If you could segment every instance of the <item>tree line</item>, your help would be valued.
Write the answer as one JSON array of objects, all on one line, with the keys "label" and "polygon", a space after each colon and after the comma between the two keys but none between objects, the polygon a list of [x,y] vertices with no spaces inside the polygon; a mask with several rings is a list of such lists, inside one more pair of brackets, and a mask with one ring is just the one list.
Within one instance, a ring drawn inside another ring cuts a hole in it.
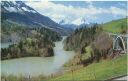
[{"label": "tree line", "polygon": [[[104,32],[101,26],[102,25],[95,24],[90,27],[86,26],[76,29],[73,34],[68,37],[66,37],[68,38],[64,40],[64,49],[67,50],[72,50],[76,51],[77,55],[74,57],[73,62],[76,62],[76,66],[78,64],[82,64],[87,65],[95,61],[97,61],[97,63],[100,59],[104,58],[104,59],[108,57],[111,52],[112,48],[112,38],[110,37],[109,36],[106,32]],[[89,46],[89,49],[87,50],[86,48],[88,48]],[[90,51],[88,55],[88,51],[89,50]]]},{"label": "tree line", "polygon": [[[32,56],[42,56],[46,57],[55,55],[54,54],[53,49],[54,45],[55,47],[54,42],[57,41],[58,41],[62,39],[62,37],[56,32],[46,28],[42,27],[29,27],[22,25],[20,25],[16,23],[12,23],[7,21],[3,21],[1,25],[2,26],[1,30],[1,34],[2,42],[6,43],[11,42],[15,43],[11,45],[7,48],[1,48],[1,58],[2,60],[7,59],[16,58]],[[18,41],[13,41],[16,40]]]}]

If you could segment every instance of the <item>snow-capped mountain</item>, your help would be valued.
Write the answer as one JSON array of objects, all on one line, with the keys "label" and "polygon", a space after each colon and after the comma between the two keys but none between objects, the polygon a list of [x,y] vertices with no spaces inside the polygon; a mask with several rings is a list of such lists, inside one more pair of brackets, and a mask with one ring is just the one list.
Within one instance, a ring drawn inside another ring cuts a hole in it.
[{"label": "snow-capped mountain", "polygon": [[66,24],[72,24],[69,22],[72,22],[67,19],[63,19],[61,20],[60,20],[59,24],[63,25]]},{"label": "snow-capped mountain", "polygon": [[78,26],[82,24],[89,24],[88,20],[87,22],[85,18],[79,18],[77,19],[73,21],[72,20],[72,24],[78,25]]},{"label": "snow-capped mountain", "polygon": [[63,19],[58,23],[65,28],[69,28],[73,30],[77,29],[75,28],[84,27],[86,25],[90,26],[91,22],[90,24],[88,21],[87,22],[85,18],[79,18],[75,20],[71,21],[69,21],[69,20],[65,18],[66,19]]},{"label": "snow-capped mountain", "polygon": [[49,17],[42,15],[32,8],[26,5],[24,2],[20,1],[1,1],[1,16],[6,16],[8,21],[10,21],[15,22],[19,24],[28,25],[30,27],[34,27],[38,26],[41,27],[45,27],[53,30],[59,32],[59,33],[64,34],[65,32],[64,28],[60,26],[60,25],[49,18]]},{"label": "snow-capped mountain", "polygon": [[81,18],[76,19],[74,20],[70,20],[67,18],[60,20],[59,24],[63,25],[68,24],[73,24],[78,26],[82,24],[89,24],[89,21],[88,23],[87,19],[81,17]]},{"label": "snow-capped mountain", "polygon": [[69,25],[78,26],[87,24],[91,24],[86,20],[88,19],[83,18],[79,18],[74,20],[63,19],[58,23],[61,25]]},{"label": "snow-capped mountain", "polygon": [[72,22],[67,19],[62,19],[59,23],[60,25],[66,29],[68,29],[72,31],[76,29],[75,28],[77,27],[77,25],[70,23]]},{"label": "snow-capped mountain", "polygon": [[9,12],[13,12],[22,13],[20,12],[24,13],[25,12],[38,13],[37,11],[32,8],[28,6],[24,3],[20,1],[2,1],[1,6],[4,10],[5,8],[5,11]]}]

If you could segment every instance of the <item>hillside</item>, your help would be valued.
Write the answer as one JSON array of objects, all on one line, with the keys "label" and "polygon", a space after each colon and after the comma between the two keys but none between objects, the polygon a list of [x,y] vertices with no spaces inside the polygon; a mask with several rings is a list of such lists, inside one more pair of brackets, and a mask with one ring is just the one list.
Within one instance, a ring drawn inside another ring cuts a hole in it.
[{"label": "hillside", "polygon": [[23,57],[34,56],[38,56],[49,57],[54,55],[53,49],[54,45],[54,42],[57,41],[61,40],[61,36],[56,32],[46,28],[42,27],[31,28],[27,26],[22,25],[15,22],[16,23],[12,22],[14,23],[7,21],[9,20],[3,19],[2,18],[1,29],[1,33],[0,31],[1,36],[2,40],[1,38],[1,43],[11,43],[13,44],[8,46],[10,47],[6,48],[1,48],[1,60],[17,58]]},{"label": "hillside", "polygon": [[124,19],[115,20],[108,22],[102,25],[103,26],[103,30],[107,32],[116,33],[126,33],[127,29],[127,22],[128,18],[122,18]]},{"label": "hillside", "polygon": [[67,33],[63,27],[62,27],[57,23],[50,19],[50,18],[39,13],[34,9],[25,4],[25,2],[21,1],[2,1],[1,4],[1,14],[2,18],[3,16],[7,16],[6,17],[9,21],[16,22],[16,23],[26,25],[32,28],[33,27],[34,27],[38,26],[47,28],[55,31],[61,34],[61,35],[65,35]]},{"label": "hillside", "polygon": [[61,39],[60,35],[56,32],[51,30],[44,27],[42,27],[30,28],[29,26],[25,26],[17,23],[15,22],[13,22],[13,23],[6,20],[2,20],[3,22],[1,24],[1,39],[2,37],[1,41],[2,43],[11,42],[18,42],[21,40],[19,39],[24,39],[33,35],[32,34],[31,32],[34,31],[36,31],[40,33],[44,36],[44,38],[48,39],[50,41],[56,41],[61,40]]},{"label": "hillside", "polygon": [[[120,19],[122,20],[118,20],[110,22],[109,22],[103,25],[103,26],[96,24],[91,27],[86,26],[82,28],[76,29],[73,34],[68,37],[67,38],[64,42],[64,49],[67,50],[72,50],[76,51],[76,55],[69,63],[65,64],[65,67],[76,67],[82,65],[83,67],[83,68],[76,70],[74,70],[74,72],[65,73],[65,74],[61,76],[56,78],[55,80],[92,80],[101,80],[110,79],[110,78],[122,75],[126,75],[126,67],[124,67],[122,66],[126,64],[126,60],[125,56],[127,55],[121,56],[123,55],[119,52],[114,51],[112,48],[112,38],[106,32],[118,33],[126,33],[125,19]],[[117,28],[118,29],[114,29],[115,25]],[[117,69],[112,69],[115,68]],[[103,31],[107,31],[105,32]],[[113,62],[114,60],[114,64]],[[121,61],[118,61],[119,60]]]},{"label": "hillside", "polygon": [[98,63],[94,63],[88,66],[72,72],[68,72],[61,76],[59,76],[55,78],[51,79],[51,81],[71,80],[105,80],[115,77],[123,75],[126,75],[127,73],[126,74],[127,70],[127,65],[126,67],[127,63],[127,55],[122,55],[124,56],[121,56],[115,59],[111,60],[109,59],[101,61]]}]

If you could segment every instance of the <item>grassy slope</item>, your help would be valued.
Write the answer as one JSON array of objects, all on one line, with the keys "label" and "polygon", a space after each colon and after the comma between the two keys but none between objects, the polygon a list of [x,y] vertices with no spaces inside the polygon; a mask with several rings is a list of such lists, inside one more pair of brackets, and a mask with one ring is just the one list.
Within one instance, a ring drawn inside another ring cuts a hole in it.
[{"label": "grassy slope", "polygon": [[72,72],[66,73],[64,75],[51,79],[54,80],[58,81],[61,80],[100,80],[111,79],[109,78],[122,75],[126,75],[127,73],[126,74],[127,70],[127,56],[126,54],[122,56],[112,60],[109,59],[100,61],[99,63],[94,63],[86,67],[85,67],[73,72],[72,74]]},{"label": "grassy slope", "polygon": [[[113,21],[103,24],[103,27],[104,31],[115,33],[121,33],[122,31],[127,29],[127,22],[128,18],[122,18],[124,19],[114,20]],[[123,27],[125,29],[122,29],[122,25]]]}]

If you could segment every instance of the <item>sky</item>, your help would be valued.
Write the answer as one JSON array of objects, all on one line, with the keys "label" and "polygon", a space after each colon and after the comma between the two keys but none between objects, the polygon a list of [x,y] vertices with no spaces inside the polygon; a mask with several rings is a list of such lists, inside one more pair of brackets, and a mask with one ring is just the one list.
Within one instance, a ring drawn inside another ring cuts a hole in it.
[{"label": "sky", "polygon": [[28,1],[30,2],[26,2],[26,4],[38,11],[41,14],[47,16],[53,20],[58,23],[62,21],[63,19],[64,23],[70,24],[74,24],[79,25],[85,21],[87,23],[104,23],[109,21],[118,19],[123,18],[125,18],[127,15],[127,2],[125,1]]}]

